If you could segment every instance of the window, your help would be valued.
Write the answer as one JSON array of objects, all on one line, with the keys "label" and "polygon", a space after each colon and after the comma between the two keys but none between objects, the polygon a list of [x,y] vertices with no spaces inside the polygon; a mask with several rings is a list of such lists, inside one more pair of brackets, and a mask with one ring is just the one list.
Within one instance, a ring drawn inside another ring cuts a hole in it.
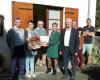
[{"label": "window", "polygon": [[60,33],[60,29],[61,30],[63,26],[62,27],[63,21],[63,8],[56,7],[58,8],[52,7],[48,7],[47,10],[47,20],[46,18],[47,22],[47,29],[48,35],[50,35],[53,29],[52,28],[52,23],[56,22],[58,25],[58,27],[57,28]]}]

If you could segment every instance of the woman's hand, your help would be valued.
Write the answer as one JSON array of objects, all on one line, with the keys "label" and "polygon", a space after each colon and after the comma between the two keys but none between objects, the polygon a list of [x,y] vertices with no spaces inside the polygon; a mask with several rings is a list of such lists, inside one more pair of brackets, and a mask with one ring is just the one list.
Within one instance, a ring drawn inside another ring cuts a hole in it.
[{"label": "woman's hand", "polygon": [[62,51],[59,51],[59,54],[62,55]]},{"label": "woman's hand", "polygon": [[33,47],[29,42],[28,46],[33,49],[34,49],[34,45]]}]

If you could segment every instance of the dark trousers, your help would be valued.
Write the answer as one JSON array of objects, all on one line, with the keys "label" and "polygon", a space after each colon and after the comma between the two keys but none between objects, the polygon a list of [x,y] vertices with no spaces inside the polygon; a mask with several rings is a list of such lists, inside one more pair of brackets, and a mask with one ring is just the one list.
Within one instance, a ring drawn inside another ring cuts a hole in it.
[{"label": "dark trousers", "polygon": [[[60,55],[60,57],[58,61],[58,66],[62,74],[65,75],[64,65],[64,61],[62,55]],[[68,70],[67,70],[70,77],[72,77],[72,74],[69,68]]]},{"label": "dark trousers", "polygon": [[71,53],[69,47],[64,47],[63,51],[63,55],[64,65],[65,75],[68,76],[68,65],[69,61],[71,61],[71,65],[72,67],[71,72],[73,79],[74,80],[76,80],[76,66],[77,62],[76,64],[76,59],[75,55],[71,55]]},{"label": "dark trousers", "polygon": [[[77,66],[81,68],[82,67],[83,59],[82,49],[80,49],[78,53],[77,60]],[[78,59],[79,59],[79,60],[78,61]]]},{"label": "dark trousers", "polygon": [[18,68],[19,74],[21,76],[23,76],[25,72],[24,73],[25,69],[25,58],[24,45],[20,46],[15,46],[14,49],[14,54],[12,56],[12,66],[11,64],[12,75],[14,76],[16,72],[16,68]]}]

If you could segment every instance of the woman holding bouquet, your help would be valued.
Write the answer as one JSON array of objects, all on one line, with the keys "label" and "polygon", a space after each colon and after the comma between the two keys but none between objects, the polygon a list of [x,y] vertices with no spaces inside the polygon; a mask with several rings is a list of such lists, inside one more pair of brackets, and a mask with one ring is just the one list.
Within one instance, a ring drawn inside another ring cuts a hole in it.
[{"label": "woman holding bouquet", "polygon": [[52,25],[53,30],[49,39],[49,46],[47,50],[47,56],[48,64],[48,68],[46,73],[52,72],[51,71],[51,64],[52,60],[51,62],[52,59],[54,64],[53,71],[52,75],[54,75],[56,74],[56,69],[58,62],[59,55],[58,51],[59,43],[59,37],[60,35],[58,31],[57,30],[58,25],[55,21]]},{"label": "woman holding bouquet", "polygon": [[35,55],[35,51],[33,51],[33,47],[35,47],[30,44],[30,39],[35,36],[36,36],[36,34],[33,29],[34,28],[34,24],[32,20],[29,20],[28,24],[28,28],[26,29],[27,35],[28,47],[26,57],[26,77],[36,77],[36,75],[34,73],[34,58],[35,60],[34,55],[35,57],[34,53]]}]

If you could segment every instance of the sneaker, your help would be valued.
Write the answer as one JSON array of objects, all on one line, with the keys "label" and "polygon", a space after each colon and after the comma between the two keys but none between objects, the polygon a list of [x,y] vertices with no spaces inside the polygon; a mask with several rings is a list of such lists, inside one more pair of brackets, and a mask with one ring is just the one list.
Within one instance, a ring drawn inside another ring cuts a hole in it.
[{"label": "sneaker", "polygon": [[29,78],[32,76],[29,74],[24,75]]},{"label": "sneaker", "polygon": [[31,77],[36,77],[36,75],[35,74],[31,74]]}]

